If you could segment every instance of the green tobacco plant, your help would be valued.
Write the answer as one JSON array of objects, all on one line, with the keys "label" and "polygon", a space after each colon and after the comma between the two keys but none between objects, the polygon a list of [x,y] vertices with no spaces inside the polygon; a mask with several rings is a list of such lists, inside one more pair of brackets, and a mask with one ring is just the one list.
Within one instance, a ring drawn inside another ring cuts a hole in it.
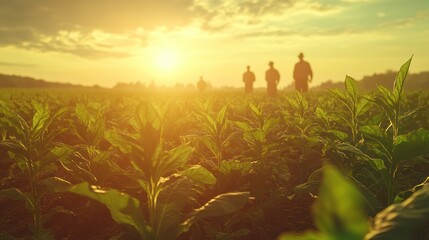
[{"label": "green tobacco plant", "polygon": [[197,114],[199,115],[200,123],[199,133],[195,136],[210,152],[213,156],[213,160],[204,156],[208,161],[205,161],[214,169],[218,169],[221,163],[224,159],[224,154],[225,150],[229,145],[231,141],[235,134],[231,127],[231,121],[226,117],[227,110],[227,106],[225,106],[216,113],[211,110],[211,102],[207,101],[206,103],[199,105]]},{"label": "green tobacco plant", "polygon": [[108,176],[111,172],[109,168],[109,164],[106,163],[110,157],[111,152],[101,149],[101,143],[104,139],[104,134],[106,130],[105,109],[102,105],[94,103],[89,105],[77,104],[74,110],[74,117],[76,117],[76,121],[72,121],[73,125],[72,131],[78,140],[78,144],[72,146],[63,154],[67,154],[71,157],[66,158],[62,163],[65,169],[77,175],[81,178],[92,183],[95,183]]},{"label": "green tobacco plant", "polygon": [[252,114],[257,120],[256,125],[252,125],[251,120],[248,120],[248,122],[241,122],[237,121],[233,123],[243,132],[243,139],[247,144],[251,151],[251,155],[253,159],[261,163],[266,163],[269,150],[274,145],[269,142],[268,136],[273,130],[275,126],[278,123],[277,119],[271,116],[265,116],[262,112],[262,108],[258,107],[251,103],[249,103],[249,108]]},{"label": "green tobacco plant", "polygon": [[424,239],[428,239],[429,235],[429,231],[427,228],[427,224],[429,221],[429,185],[426,180],[425,184],[422,184],[420,189],[415,192],[407,199],[401,203],[391,205],[382,211],[375,217],[373,226],[370,232],[365,237],[366,240],[401,240]]},{"label": "green tobacco plant", "polygon": [[360,130],[363,134],[368,143],[367,146],[374,156],[371,165],[379,172],[382,181],[385,186],[387,194],[386,205],[390,205],[394,200],[398,192],[395,182],[396,175],[402,161],[409,160],[426,153],[429,152],[429,130],[421,128],[407,133],[401,134],[400,129],[400,124],[401,120],[411,115],[415,111],[405,112],[404,114],[401,108],[404,98],[403,87],[412,58],[410,58],[401,68],[395,79],[393,91],[390,91],[379,85],[379,94],[375,99],[375,103],[382,107],[386,115],[389,124],[387,128],[383,128],[382,124],[378,125],[372,125],[362,126]]},{"label": "green tobacco plant", "polygon": [[324,170],[323,182],[320,188],[318,197],[313,207],[313,211],[314,219],[319,231],[317,232],[308,232],[304,234],[293,234],[285,233],[280,236],[278,240],[352,240],[354,239],[359,240],[363,239],[368,240],[400,240],[427,239],[429,232],[427,229],[427,224],[429,220],[429,186],[426,182],[420,185],[416,191],[407,199],[401,203],[391,205],[376,215],[371,228],[369,226],[369,218],[365,215],[364,206],[364,201],[358,187],[347,177],[343,175],[332,166],[326,166]]},{"label": "green tobacco plant", "polygon": [[336,130],[333,125],[332,122],[334,121],[334,117],[330,116],[329,115],[323,108],[317,106],[316,111],[316,117],[319,122],[321,130],[321,136],[323,137],[327,137],[327,138],[339,141],[346,141],[348,134],[340,130]]},{"label": "green tobacco plant", "polygon": [[[282,132],[280,147],[283,151],[283,155],[287,156],[288,165],[295,168],[294,175],[296,177],[301,177],[304,179],[294,179],[300,181],[305,181],[306,176],[309,176],[312,172],[321,167],[322,163],[321,159],[323,158],[321,151],[324,145],[325,141],[320,133],[320,125],[318,124],[317,113],[322,114],[321,108],[316,108],[316,115],[314,112],[314,108],[310,106],[308,96],[304,96],[297,92],[295,97],[288,99],[288,103],[281,113],[284,128]],[[329,124],[328,118],[326,118],[326,123]],[[290,197],[294,196],[289,194]]]},{"label": "green tobacco plant", "polygon": [[365,113],[369,108],[369,103],[368,99],[364,97],[360,97],[357,91],[357,82],[351,76],[346,76],[345,83],[345,90],[343,91],[336,89],[329,91],[346,109],[346,111],[338,111],[338,116],[342,121],[346,123],[350,130],[351,144],[355,145],[359,140],[358,136],[359,132],[359,117]]},{"label": "green tobacco plant", "polygon": [[[308,100],[300,93],[296,93],[296,97],[288,99],[288,104],[286,109],[281,112],[284,126],[285,126],[285,130],[282,136],[284,147],[290,148],[293,147],[290,151],[296,151],[292,154],[300,154],[296,157],[299,162],[313,161],[316,155],[320,155],[316,149],[321,148],[321,137],[316,134],[316,130],[318,130],[318,126],[314,120],[314,115],[308,103]],[[296,150],[300,150],[297,153]]]},{"label": "green tobacco plant", "polygon": [[5,129],[3,139],[0,143],[0,146],[5,147],[8,151],[9,158],[14,159],[16,166],[22,171],[22,177],[26,179],[27,186],[12,187],[7,189],[0,190],[0,197],[16,200],[23,201],[34,219],[31,228],[35,239],[49,239],[53,237],[49,231],[42,227],[56,212],[69,212],[61,207],[52,208],[48,213],[42,213],[41,201],[46,194],[55,192],[64,191],[70,184],[63,179],[51,176],[56,170],[63,153],[63,149],[62,144],[55,142],[55,138],[63,131],[60,129],[55,129],[51,128],[52,123],[65,112],[64,108],[52,114],[48,106],[36,102],[32,102],[34,113],[30,120],[26,120],[18,113],[10,109],[6,103],[0,101],[0,125]]},{"label": "green tobacco plant", "polygon": [[391,92],[383,87],[379,86],[379,95],[375,97],[373,101],[382,108],[386,115],[388,122],[388,127],[383,129],[383,121],[378,125],[363,125],[357,123],[357,118],[364,110],[368,105],[366,100],[357,101],[358,97],[356,97],[354,80],[350,79],[346,81],[346,92],[336,91],[338,96],[347,107],[352,118],[356,117],[356,120],[350,120],[347,125],[354,126],[352,129],[354,142],[356,142],[358,133],[363,136],[363,141],[354,144],[340,141],[328,142],[324,149],[325,153],[332,150],[338,154],[336,155],[349,160],[348,165],[350,165],[349,171],[350,176],[358,185],[361,191],[366,197],[369,209],[371,214],[375,214],[381,206],[386,206],[391,204],[394,200],[398,192],[395,182],[396,175],[401,162],[408,159],[412,159],[429,151],[429,131],[421,128],[401,135],[399,129],[401,120],[413,114],[415,111],[407,112],[403,114],[401,110],[401,103],[404,98],[403,87],[411,61],[410,58],[401,68],[395,80],[394,88]]},{"label": "green tobacco plant", "polygon": [[309,136],[315,124],[312,120],[311,111],[307,100],[301,93],[297,92],[295,98],[288,98],[288,107],[290,107],[283,112],[283,116],[287,124],[298,130],[295,134],[297,136],[302,136],[304,137]]},{"label": "green tobacco plant", "polygon": [[[193,150],[188,144],[182,144],[172,149],[166,149],[163,143],[163,123],[166,110],[166,106],[154,106],[147,104],[142,104],[138,109],[137,117],[132,124],[135,128],[136,132],[132,134],[126,134],[113,131],[108,131],[105,135],[106,139],[117,148],[130,160],[135,172],[135,177],[146,194],[145,201],[139,200],[127,194],[114,190],[104,190],[93,187],[86,183],[76,185],[69,191],[89,197],[106,205],[109,209],[115,221],[128,227],[134,231],[136,238],[147,239],[174,239],[187,230],[196,221],[202,218],[224,215],[241,208],[246,202],[249,194],[245,192],[231,193],[217,196],[201,207],[188,214],[186,219],[182,218],[186,213],[185,208],[195,194],[193,185],[212,185],[216,183],[216,179],[211,172],[199,165],[188,165],[187,163]],[[121,203],[117,203],[114,199],[118,199]]]},{"label": "green tobacco plant", "polygon": [[271,115],[265,115],[262,110],[261,106],[257,106],[249,102],[249,109],[253,116],[257,120],[254,125],[250,119],[246,122],[234,122],[237,127],[243,132],[243,139],[246,143],[250,151],[248,153],[253,163],[253,170],[257,178],[265,179],[273,177],[277,180],[279,184],[289,181],[290,175],[287,165],[283,162],[279,162],[275,159],[270,158],[270,153],[271,155],[276,151],[277,143],[272,139],[272,135],[279,120],[275,117]]}]

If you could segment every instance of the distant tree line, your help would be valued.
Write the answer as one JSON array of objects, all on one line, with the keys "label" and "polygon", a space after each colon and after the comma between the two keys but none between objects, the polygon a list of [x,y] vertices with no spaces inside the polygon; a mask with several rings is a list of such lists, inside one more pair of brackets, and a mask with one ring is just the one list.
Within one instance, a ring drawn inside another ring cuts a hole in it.
[{"label": "distant tree line", "polygon": [[[21,76],[0,74],[0,88],[80,88],[85,86],[67,83],[51,82],[34,78]],[[370,76],[364,76],[362,80],[358,81],[359,87],[362,91],[369,91],[377,89],[377,85],[381,85],[390,89],[393,85],[394,80],[396,76],[396,72],[392,71],[388,71],[384,73],[376,73]],[[423,72],[412,74],[408,74],[407,80],[404,87],[408,91],[425,90],[429,90],[429,71]],[[139,82],[134,82],[126,83],[120,82],[115,85],[113,89],[137,89],[158,88],[162,88],[166,86],[156,86],[153,80],[151,83],[147,84]],[[344,88],[344,82],[333,82],[331,79],[319,85],[312,88],[311,89],[316,91],[337,88]],[[190,83],[186,84],[177,82],[174,88],[179,89],[194,89],[195,85]],[[293,84],[284,88],[287,90],[293,90]],[[92,88],[101,88],[96,85]],[[209,85],[210,89],[211,85]]]},{"label": "distant tree line", "polygon": [[19,76],[15,75],[10,75],[0,74],[0,88],[81,88],[85,86],[67,83],[51,82],[30,77]]},{"label": "distant tree line", "polygon": [[[376,73],[370,76],[364,76],[359,82],[358,80],[359,89],[363,91],[371,91],[377,89],[377,85],[380,85],[390,89],[392,88],[397,73],[393,71],[388,71],[384,73]],[[404,88],[408,91],[425,90],[429,90],[429,72],[422,72],[414,74],[409,73],[405,82]],[[314,90],[324,90],[336,88],[344,88],[344,82],[334,82],[330,80],[312,88]]]}]

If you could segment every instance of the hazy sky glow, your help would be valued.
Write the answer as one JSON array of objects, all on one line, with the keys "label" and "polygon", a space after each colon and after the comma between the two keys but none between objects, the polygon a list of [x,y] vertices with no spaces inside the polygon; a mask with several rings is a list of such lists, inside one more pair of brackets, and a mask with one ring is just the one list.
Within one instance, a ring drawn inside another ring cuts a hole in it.
[{"label": "hazy sky glow", "polygon": [[154,82],[158,85],[173,85],[177,83],[195,83],[201,75],[214,86],[242,86],[241,77],[246,65],[251,65],[256,75],[256,86],[265,86],[264,75],[268,61],[274,61],[281,75],[280,88],[292,83],[292,70],[299,52],[304,52],[305,58],[313,66],[315,86],[329,79],[340,81],[347,74],[358,79],[365,75],[390,69],[396,70],[414,53],[411,72],[429,71],[429,0],[260,0],[100,0],[0,0],[0,73],[23,75],[54,81],[111,87],[117,82]]}]

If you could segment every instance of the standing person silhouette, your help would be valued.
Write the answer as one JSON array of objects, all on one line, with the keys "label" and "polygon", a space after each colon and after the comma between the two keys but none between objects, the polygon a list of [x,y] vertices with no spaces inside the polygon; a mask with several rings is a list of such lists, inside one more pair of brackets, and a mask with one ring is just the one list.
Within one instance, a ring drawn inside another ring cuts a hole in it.
[{"label": "standing person silhouette", "polygon": [[306,61],[303,60],[304,56],[301,52],[298,56],[300,60],[299,62],[295,64],[293,75],[293,77],[295,81],[295,86],[296,90],[302,93],[304,93],[308,92],[308,82],[312,83],[311,82],[313,78],[313,73],[310,64]]},{"label": "standing person silhouette", "polygon": [[280,75],[278,71],[273,67],[274,64],[271,60],[269,63],[270,68],[266,71],[265,78],[265,79],[267,83],[267,92],[270,97],[275,97],[277,93],[277,86],[280,80]]},{"label": "standing person silhouette", "polygon": [[198,82],[197,81],[197,86],[198,90],[202,93],[203,92],[207,89],[207,85],[206,81],[204,81],[202,76],[200,76],[200,78]]},{"label": "standing person silhouette", "polygon": [[253,91],[253,84],[255,81],[255,77],[254,73],[250,71],[250,66],[247,66],[247,71],[243,73],[243,75],[242,79],[245,84],[245,93],[252,93]]}]

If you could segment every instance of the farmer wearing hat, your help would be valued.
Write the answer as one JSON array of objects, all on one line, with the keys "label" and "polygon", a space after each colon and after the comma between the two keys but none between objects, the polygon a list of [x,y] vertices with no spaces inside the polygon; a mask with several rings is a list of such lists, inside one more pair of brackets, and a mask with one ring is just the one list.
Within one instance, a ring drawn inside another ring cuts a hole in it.
[{"label": "farmer wearing hat", "polygon": [[295,81],[295,86],[296,90],[302,93],[304,93],[308,91],[308,82],[311,82],[313,78],[313,73],[310,64],[306,61],[303,60],[304,56],[301,52],[298,56],[300,60],[298,63],[296,63],[294,68],[293,77]]}]

